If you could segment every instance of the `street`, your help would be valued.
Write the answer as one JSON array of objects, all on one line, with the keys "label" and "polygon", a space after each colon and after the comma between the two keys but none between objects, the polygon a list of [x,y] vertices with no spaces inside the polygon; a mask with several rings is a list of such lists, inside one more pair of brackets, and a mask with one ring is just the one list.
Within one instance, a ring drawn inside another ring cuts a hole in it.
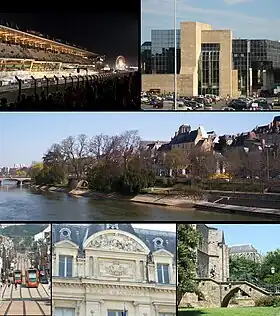
[{"label": "street", "polygon": [[8,285],[7,283],[2,286],[1,292],[0,315],[38,315],[42,315],[46,316],[51,315],[51,305],[50,292],[47,284],[39,284],[38,288],[29,288],[25,287],[25,278],[24,271],[30,267],[29,261],[25,255],[22,254],[18,256],[17,261],[18,262],[16,268],[22,271],[23,277],[22,284],[18,284],[17,289],[15,288],[15,284]]}]

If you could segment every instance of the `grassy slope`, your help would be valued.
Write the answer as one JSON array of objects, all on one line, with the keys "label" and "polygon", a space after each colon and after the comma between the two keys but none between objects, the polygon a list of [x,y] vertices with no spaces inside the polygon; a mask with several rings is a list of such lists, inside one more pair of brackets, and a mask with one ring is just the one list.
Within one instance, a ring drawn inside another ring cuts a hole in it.
[{"label": "grassy slope", "polygon": [[256,307],[250,308],[228,308],[206,309],[188,309],[179,311],[178,315],[181,316],[280,316],[280,308],[264,307]]}]

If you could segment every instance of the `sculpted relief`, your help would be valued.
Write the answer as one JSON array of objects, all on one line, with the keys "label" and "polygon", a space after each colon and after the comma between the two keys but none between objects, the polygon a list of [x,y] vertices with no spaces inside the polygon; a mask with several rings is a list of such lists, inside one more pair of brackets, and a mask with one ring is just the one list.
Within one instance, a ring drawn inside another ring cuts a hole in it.
[{"label": "sculpted relief", "polygon": [[121,261],[121,262],[116,260],[114,261],[101,260],[100,259],[99,264],[100,275],[104,277],[105,276],[122,277],[129,278],[133,278],[135,272],[135,268],[133,263],[129,263],[126,261]]},{"label": "sculpted relief", "polygon": [[119,250],[127,252],[143,252],[144,250],[142,246],[132,239],[124,235],[112,234],[108,235],[101,235],[99,236],[89,244],[90,249],[91,248],[111,250]]},{"label": "sculpted relief", "polygon": [[113,262],[113,264],[106,266],[105,267],[105,271],[109,274],[116,276],[120,276],[125,275],[128,273],[128,267],[124,265],[122,265],[118,262]]}]

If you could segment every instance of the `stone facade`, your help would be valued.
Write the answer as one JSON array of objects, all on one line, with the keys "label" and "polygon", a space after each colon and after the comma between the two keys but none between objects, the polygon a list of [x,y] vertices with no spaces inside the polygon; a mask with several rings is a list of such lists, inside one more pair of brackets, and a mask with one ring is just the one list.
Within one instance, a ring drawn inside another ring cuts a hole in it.
[{"label": "stone facade", "polygon": [[[181,52],[181,68],[177,78],[177,90],[179,95],[184,96],[198,96],[198,70],[201,51],[201,44],[208,43],[220,44],[220,63],[219,67],[220,71],[220,97],[226,97],[227,95],[232,96],[238,96],[238,80],[237,71],[233,74],[232,57],[232,30],[212,30],[211,25],[197,22],[181,22],[181,40],[180,44]],[[151,89],[161,89],[162,92],[174,92],[174,75],[170,74],[159,75],[153,74],[142,74],[142,91],[148,91]]]},{"label": "stone facade", "polygon": [[52,291],[54,316],[60,316],[63,310],[68,311],[67,315],[120,316],[125,309],[128,316],[175,316],[176,308],[176,277],[175,254],[176,250],[175,239],[175,233],[138,229],[134,229],[130,224],[96,224],[83,227],[78,227],[74,225],[53,225],[53,268]]},{"label": "stone facade", "polygon": [[233,298],[239,306],[243,306],[254,305],[254,301],[263,296],[270,295],[265,290],[247,282],[232,282],[229,278],[229,248],[225,243],[224,232],[215,228],[202,224],[196,224],[195,227],[200,233],[201,237],[201,242],[197,250],[197,279],[199,283],[198,287],[200,292],[200,297],[194,293],[186,293],[180,303],[180,307],[189,306],[189,305],[200,308],[227,307],[230,303],[231,299]]},{"label": "stone facade", "polygon": [[197,250],[197,274],[198,278],[210,278],[218,282],[226,282],[229,277],[229,252],[228,247],[225,243],[223,231],[217,229],[212,227],[209,227],[203,224],[197,224],[196,228],[200,233],[202,237],[201,243]]}]

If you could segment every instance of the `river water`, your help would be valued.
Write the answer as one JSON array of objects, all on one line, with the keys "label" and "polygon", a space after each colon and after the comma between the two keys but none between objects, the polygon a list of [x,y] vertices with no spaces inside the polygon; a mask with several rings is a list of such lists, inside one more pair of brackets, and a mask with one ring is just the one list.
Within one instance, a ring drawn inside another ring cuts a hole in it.
[{"label": "river water", "polygon": [[78,221],[82,222],[89,221],[114,221],[112,222],[125,221],[131,222],[138,221],[166,221],[170,222],[191,221],[215,222],[226,221],[254,221],[265,220],[262,218],[232,214],[210,213],[196,210],[192,207],[179,209],[180,208],[155,206],[122,201],[104,200],[97,200],[89,198],[79,197],[72,197],[62,193],[52,193],[48,192],[44,193],[33,192],[27,188],[16,188],[9,185],[6,185],[0,189],[0,222],[7,221],[33,221],[52,222],[61,221],[74,222]]}]

